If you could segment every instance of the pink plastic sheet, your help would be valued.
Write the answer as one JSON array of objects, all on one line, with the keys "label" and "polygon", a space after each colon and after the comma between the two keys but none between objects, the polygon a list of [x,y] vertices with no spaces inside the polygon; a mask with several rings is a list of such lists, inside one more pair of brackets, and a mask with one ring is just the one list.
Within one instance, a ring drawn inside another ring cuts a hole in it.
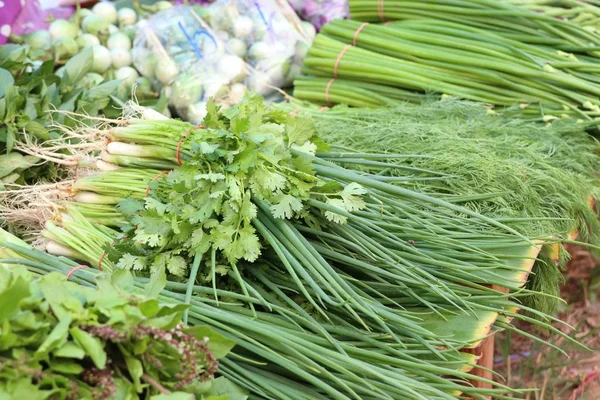
[{"label": "pink plastic sheet", "polygon": [[[45,10],[41,6],[39,1],[35,0],[0,0],[0,45],[6,44],[9,34],[21,35],[48,28],[49,24],[48,20],[53,17],[57,19],[66,19],[75,11],[74,7],[66,6],[61,6]],[[66,1],[61,4],[69,3],[71,1]]]},{"label": "pink plastic sheet", "polygon": [[334,19],[347,18],[349,15],[349,8],[347,0],[288,0],[291,6],[302,19],[311,23],[318,31],[326,23]]}]

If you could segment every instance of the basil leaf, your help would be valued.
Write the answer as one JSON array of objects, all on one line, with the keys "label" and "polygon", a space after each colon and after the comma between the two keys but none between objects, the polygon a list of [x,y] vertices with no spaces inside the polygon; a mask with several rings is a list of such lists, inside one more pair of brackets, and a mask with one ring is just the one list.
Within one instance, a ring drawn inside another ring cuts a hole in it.
[{"label": "basil leaf", "polygon": [[70,82],[76,83],[82,79],[89,71],[90,73],[93,63],[93,53],[91,47],[86,47],[68,61],[64,66],[65,72],[68,76]]},{"label": "basil leaf", "polygon": [[87,332],[82,330],[77,327],[73,327],[70,331],[71,335],[76,342],[76,343],[80,345],[95,364],[96,368],[101,369],[105,369],[107,360],[107,355],[103,347],[102,343],[99,339],[92,336]]},{"label": "basil leaf", "polygon": [[140,380],[144,372],[142,363],[135,358],[129,355],[125,355],[124,359],[128,370],[130,375],[133,380],[136,390],[141,391],[142,388]]},{"label": "basil leaf", "polygon": [[6,89],[14,85],[14,79],[11,73],[8,71],[2,68],[0,68],[0,97],[4,97],[4,96]]},{"label": "basil leaf", "polygon": [[87,101],[88,100],[94,101],[103,99],[101,100],[107,99],[109,95],[114,93],[118,88],[121,81],[119,80],[114,80],[105,82],[97,86],[92,88],[87,91],[84,97]]},{"label": "basil leaf", "polygon": [[46,338],[36,351],[36,356],[40,358],[44,358],[52,351],[62,346],[67,342],[68,338],[69,328],[71,321],[70,316],[69,318],[60,320],[49,335]]},{"label": "basil leaf", "polygon": [[27,298],[30,294],[29,283],[25,278],[25,277],[19,274],[11,275],[6,272],[6,275],[2,274],[1,278],[6,278],[0,280],[1,284],[6,279],[7,283],[0,294],[0,323],[2,323],[16,313],[19,309],[19,304],[22,299]]},{"label": "basil leaf", "polygon": [[29,156],[24,156],[18,153],[11,153],[0,155],[0,178],[4,177],[8,175],[17,170],[20,170],[28,168],[34,165],[38,160],[37,158]]},{"label": "basil leaf", "polygon": [[50,366],[52,371],[67,374],[78,375],[84,371],[83,366],[74,362],[62,361],[53,361]]},{"label": "basil leaf", "polygon": [[216,359],[219,359],[227,355],[235,345],[235,341],[224,336],[207,326],[193,326],[185,329],[185,332],[192,335],[198,340],[202,341],[206,338],[208,338],[208,347]]},{"label": "basil leaf", "polygon": [[230,400],[246,400],[248,397],[248,392],[231,381],[224,377],[220,377],[215,379],[213,385],[206,395],[208,395],[207,400],[211,399],[216,400],[222,398]]},{"label": "basil leaf", "polygon": [[69,341],[52,353],[56,357],[82,359],[85,357],[85,351],[78,344]]},{"label": "basil leaf", "polygon": [[[169,394],[165,394],[155,395],[150,397],[150,400],[193,400],[194,398],[195,397],[191,394],[182,392],[173,392]],[[227,397],[225,397],[224,400],[227,400]]]},{"label": "basil leaf", "polygon": [[166,284],[166,279],[165,266],[161,265],[151,276],[149,281],[145,289],[145,295],[152,297],[157,297],[161,292],[164,288]]}]

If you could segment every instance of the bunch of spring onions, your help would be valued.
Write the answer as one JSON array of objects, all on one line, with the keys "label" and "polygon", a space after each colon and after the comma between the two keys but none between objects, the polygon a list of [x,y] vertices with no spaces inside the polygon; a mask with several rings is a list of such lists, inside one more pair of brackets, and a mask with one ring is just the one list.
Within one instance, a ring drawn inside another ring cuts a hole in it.
[{"label": "bunch of spring onions", "polygon": [[[52,191],[59,191],[59,202],[46,205],[45,229],[38,233],[55,245],[57,254],[84,261],[104,271],[127,267],[141,279],[154,277],[158,271],[167,270],[169,297],[192,305],[188,321],[201,321],[230,333],[247,352],[231,360],[227,376],[261,397],[280,399],[357,398],[422,399],[453,398],[459,391],[478,397],[507,390],[498,383],[490,390],[465,386],[465,379],[477,379],[463,372],[473,366],[458,350],[476,345],[492,329],[514,329],[508,319],[534,320],[516,311],[519,307],[542,319],[551,317],[521,304],[520,299],[535,294],[523,288],[541,244],[548,241],[548,235],[526,238],[504,223],[439,198],[395,184],[403,181],[403,155],[331,151],[315,137],[311,119],[266,107],[259,98],[251,96],[225,113],[212,106],[201,127],[170,119],[146,120],[128,113],[124,119],[69,133],[83,147],[102,150],[103,169],[68,185],[20,189],[31,196],[11,215],[13,201],[4,211],[5,218],[35,215],[36,199],[52,199]],[[40,157],[61,157],[73,166],[81,156],[65,159],[71,143],[55,141],[52,154],[35,149]],[[303,391],[289,393],[282,388],[301,386]],[[44,262],[58,266],[52,257]],[[507,288],[509,296],[495,288]]]},{"label": "bunch of spring onions", "polygon": [[[568,20],[560,19],[551,14],[534,12],[532,3],[540,4],[540,1],[516,0],[501,1],[487,0],[461,0],[447,1],[433,0],[427,1],[393,0],[349,0],[350,16],[353,20],[372,22],[382,22],[402,20],[434,20],[439,22],[462,25],[467,32],[470,28],[482,29],[487,32],[494,32],[504,38],[524,43],[546,46],[565,51],[590,52],[596,51],[600,41],[600,35],[593,30],[586,29],[579,25]],[[560,3],[575,3],[583,7],[594,9],[594,1],[579,2],[568,0]]]},{"label": "bunch of spring onions", "polygon": [[385,25],[348,20],[336,20],[327,24],[316,38],[304,62],[303,71],[306,76],[295,80],[295,97],[328,105],[342,103],[354,106],[375,107],[401,101],[421,102],[431,93],[478,101],[499,107],[520,106],[523,115],[542,118],[547,122],[557,118],[594,119],[600,116],[600,85],[596,77],[600,69],[600,64],[594,55],[578,54],[553,47],[534,44],[461,22],[435,19],[435,15],[426,14],[420,19],[406,19]]},{"label": "bunch of spring onions", "polygon": [[[387,176],[400,176],[404,179],[393,184],[434,195],[456,204],[460,204],[519,228],[521,232],[534,236],[546,232],[552,232],[554,237],[567,242],[575,236],[594,246],[600,245],[600,222],[592,206],[600,197],[598,178],[594,172],[599,167],[598,143],[584,131],[581,125],[568,122],[557,122],[548,126],[498,113],[489,115],[485,105],[452,99],[428,101],[419,105],[404,103],[382,108],[356,108],[338,106],[325,110],[309,103],[295,102],[278,105],[280,108],[309,115],[313,118],[319,136],[337,150],[351,152],[353,148],[361,151],[406,154],[402,162],[404,169],[382,171]],[[556,294],[563,273],[554,263],[564,266],[567,254],[558,246],[550,252],[542,252],[548,259],[536,263],[534,270],[539,271],[528,283],[528,287]],[[535,296],[527,299],[527,303],[551,313],[559,303],[548,297]],[[364,164],[351,166],[368,171],[371,165]]]},{"label": "bunch of spring onions", "polygon": [[[254,302],[257,307],[264,305],[264,299],[224,290],[218,292],[225,300],[216,303],[209,288],[192,284],[193,298],[187,296],[189,284],[165,281],[164,270],[159,270],[150,280],[140,277],[117,283],[129,290],[163,289],[160,293],[162,300],[175,303],[189,303],[187,322],[192,325],[208,325],[225,336],[235,340],[236,346],[232,354],[220,360],[219,372],[241,386],[250,390],[255,398],[292,400],[325,399],[455,399],[462,392],[474,398],[484,398],[488,394],[500,399],[514,398],[500,394],[511,390],[498,384],[492,389],[473,388],[463,380],[482,380],[469,373],[477,360],[474,355],[443,346],[434,352],[416,342],[398,343],[388,336],[354,327],[333,314],[334,320],[329,322],[315,320],[310,314],[298,306],[292,298],[283,297],[276,285],[260,291],[270,303],[270,307],[254,315],[247,309],[239,306],[239,302]],[[78,263],[63,257],[56,257],[33,249],[15,237],[0,229],[0,263],[7,265],[19,264],[38,274],[57,272],[70,275],[70,281],[93,287],[100,272],[92,268],[75,270],[80,267]],[[427,314],[418,315],[426,322],[420,322],[442,338],[453,336],[456,341],[477,342],[488,329],[490,324],[497,316],[494,312],[480,311],[470,316],[446,314],[446,320]],[[407,314],[413,311],[408,307]]]}]

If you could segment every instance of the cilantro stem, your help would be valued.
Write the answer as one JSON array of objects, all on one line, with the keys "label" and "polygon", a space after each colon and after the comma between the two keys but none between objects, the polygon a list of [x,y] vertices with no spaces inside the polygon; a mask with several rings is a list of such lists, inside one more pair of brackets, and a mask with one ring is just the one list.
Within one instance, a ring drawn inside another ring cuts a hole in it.
[{"label": "cilantro stem", "polygon": [[[198,271],[204,255],[204,252],[198,251],[194,256],[192,266],[188,280],[185,296],[185,300],[186,304],[190,304],[192,294],[194,285],[197,277]],[[189,309],[186,309],[183,314],[183,321],[186,325],[188,322],[188,315]]]}]

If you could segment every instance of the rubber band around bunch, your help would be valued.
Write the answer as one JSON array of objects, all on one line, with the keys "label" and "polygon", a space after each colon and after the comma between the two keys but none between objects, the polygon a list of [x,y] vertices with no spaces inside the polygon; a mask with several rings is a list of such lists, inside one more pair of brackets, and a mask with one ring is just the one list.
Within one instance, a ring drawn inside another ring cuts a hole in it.
[{"label": "rubber band around bunch", "polygon": [[353,47],[352,45],[348,44],[347,43],[338,56],[335,63],[333,73],[334,77],[329,81],[326,87],[325,96],[326,103],[330,106],[333,104],[329,101],[329,93],[331,86],[336,79],[337,81],[338,75],[338,68],[341,60],[343,56],[349,48]]},{"label": "rubber band around bunch", "polygon": [[151,180],[148,184],[145,191],[144,197],[147,197],[149,193],[151,183],[155,181],[161,177],[162,176],[172,171],[170,170],[164,170],[151,179]]},{"label": "rubber band around bunch", "polygon": [[[102,263],[104,260],[107,254],[107,253],[105,250],[100,257],[98,262],[97,269],[101,271],[102,271]],[[112,247],[115,243],[116,238],[115,240],[111,241],[109,245],[109,247]],[[120,238],[120,239],[124,239],[128,236],[125,235]]]},{"label": "rubber band around bunch", "polygon": [[353,46],[356,46],[357,42],[358,35],[362,30],[365,26],[369,24],[368,22],[363,22],[357,29],[354,34],[353,37]]},{"label": "rubber band around bunch", "polygon": [[178,143],[176,153],[176,160],[178,164],[178,165],[182,165],[182,163],[180,157],[181,145],[182,147],[183,142],[191,132],[192,130],[203,129],[206,127],[203,125],[198,125],[187,130],[182,136]]},{"label": "rubber band around bunch", "polygon": [[66,279],[68,280],[72,274],[79,270],[88,268],[90,267],[86,265],[82,265],[84,264],[73,267],[66,275]]},{"label": "rubber band around bunch", "polygon": [[384,0],[378,0],[377,3],[378,14],[381,22],[383,22],[385,18],[384,17]]}]

